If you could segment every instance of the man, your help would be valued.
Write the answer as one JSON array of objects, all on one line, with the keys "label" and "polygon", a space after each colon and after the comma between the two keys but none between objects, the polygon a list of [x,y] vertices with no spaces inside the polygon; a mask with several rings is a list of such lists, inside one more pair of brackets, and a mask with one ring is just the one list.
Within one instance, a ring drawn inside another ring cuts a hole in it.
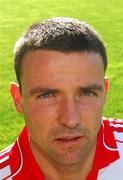
[{"label": "man", "polygon": [[106,119],[102,118],[102,112],[106,97],[108,86],[108,81],[105,77],[105,73],[107,66],[107,62],[106,51],[103,43],[96,32],[88,25],[76,19],[62,17],[60,18],[52,18],[33,25],[26,31],[16,44],[14,52],[15,54],[15,69],[17,78],[19,85],[12,83],[10,88],[17,112],[24,115],[26,125],[22,132],[15,143],[0,153],[0,159],[1,163],[0,170],[0,179],[35,180],[97,180],[119,180],[123,179],[123,122],[120,120]]}]

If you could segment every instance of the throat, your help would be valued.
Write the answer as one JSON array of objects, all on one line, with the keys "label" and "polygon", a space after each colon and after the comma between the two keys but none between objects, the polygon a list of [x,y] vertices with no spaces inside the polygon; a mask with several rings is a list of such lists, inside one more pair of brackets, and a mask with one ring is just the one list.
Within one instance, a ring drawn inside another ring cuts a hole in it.
[{"label": "throat", "polygon": [[52,174],[50,171],[49,175],[46,171],[44,174],[45,176],[45,180],[86,180],[87,176],[88,176],[90,171],[91,171],[91,166],[86,167],[70,166],[72,167],[68,166],[70,167],[64,167],[61,169],[57,169],[57,171],[52,171]]}]

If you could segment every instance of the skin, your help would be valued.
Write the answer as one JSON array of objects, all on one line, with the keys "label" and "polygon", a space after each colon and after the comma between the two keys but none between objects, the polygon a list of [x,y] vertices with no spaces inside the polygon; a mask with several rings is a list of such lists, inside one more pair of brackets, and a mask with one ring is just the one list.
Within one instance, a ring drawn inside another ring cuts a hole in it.
[{"label": "skin", "polygon": [[106,92],[107,94],[108,81],[104,79],[104,69],[102,59],[98,53],[90,52],[75,52],[65,53],[57,51],[41,50],[37,50],[32,52],[28,52],[23,59],[22,68],[21,83],[22,89],[20,94],[19,86],[15,84],[11,84],[11,91],[15,104],[16,108],[19,113],[24,114],[25,122],[29,132],[29,138],[32,151],[39,166],[43,171],[47,179],[67,179],[71,180],[80,179],[84,180],[91,169],[95,152],[97,135],[101,124],[102,110],[105,102]]}]

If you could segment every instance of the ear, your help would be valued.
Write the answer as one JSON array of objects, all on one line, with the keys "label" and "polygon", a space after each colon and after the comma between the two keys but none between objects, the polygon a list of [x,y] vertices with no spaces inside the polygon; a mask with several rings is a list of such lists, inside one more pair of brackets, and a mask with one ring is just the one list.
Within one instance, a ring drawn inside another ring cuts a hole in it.
[{"label": "ear", "polygon": [[12,82],[10,85],[10,91],[11,95],[12,95],[16,110],[18,113],[23,114],[22,101],[22,99],[19,86],[18,84]]},{"label": "ear", "polygon": [[104,87],[105,97],[105,99],[109,88],[109,82],[108,77],[105,77],[104,80]]}]

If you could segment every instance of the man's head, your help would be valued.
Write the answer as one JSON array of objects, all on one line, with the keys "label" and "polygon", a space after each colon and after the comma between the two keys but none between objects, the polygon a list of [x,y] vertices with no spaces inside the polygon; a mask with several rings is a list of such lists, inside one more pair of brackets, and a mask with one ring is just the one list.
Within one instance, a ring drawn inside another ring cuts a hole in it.
[{"label": "man's head", "polygon": [[26,53],[30,51],[39,50],[37,49],[53,50],[63,52],[75,52],[77,51],[82,52],[86,51],[91,52],[96,52],[100,54],[102,58],[104,67],[104,71],[105,71],[107,66],[107,62],[106,51],[103,43],[94,29],[92,28],[87,24],[76,19],[63,17],[57,17],[59,18],[54,18],[48,19],[36,24],[33,24],[23,35],[17,42],[14,50],[15,56],[15,69],[17,78],[20,85],[21,85],[21,76],[22,70],[21,68],[22,64],[22,60]]},{"label": "man's head", "polygon": [[42,22],[29,28],[29,29],[23,36],[16,45],[15,52],[15,67],[18,80],[21,86],[21,92],[19,87],[14,84],[11,85],[11,92],[18,112],[24,114],[25,121],[29,134],[30,145],[36,159],[42,170],[44,163],[52,165],[56,169],[66,170],[68,168],[74,167],[71,172],[80,170],[78,167],[83,167],[86,165],[88,170],[91,165],[93,160],[96,145],[97,135],[100,127],[102,115],[103,106],[105,102],[105,98],[107,91],[107,80],[104,79],[104,75],[107,65],[106,54],[104,46],[94,30],[93,30],[87,25],[77,20],[68,18],[54,18]]}]

